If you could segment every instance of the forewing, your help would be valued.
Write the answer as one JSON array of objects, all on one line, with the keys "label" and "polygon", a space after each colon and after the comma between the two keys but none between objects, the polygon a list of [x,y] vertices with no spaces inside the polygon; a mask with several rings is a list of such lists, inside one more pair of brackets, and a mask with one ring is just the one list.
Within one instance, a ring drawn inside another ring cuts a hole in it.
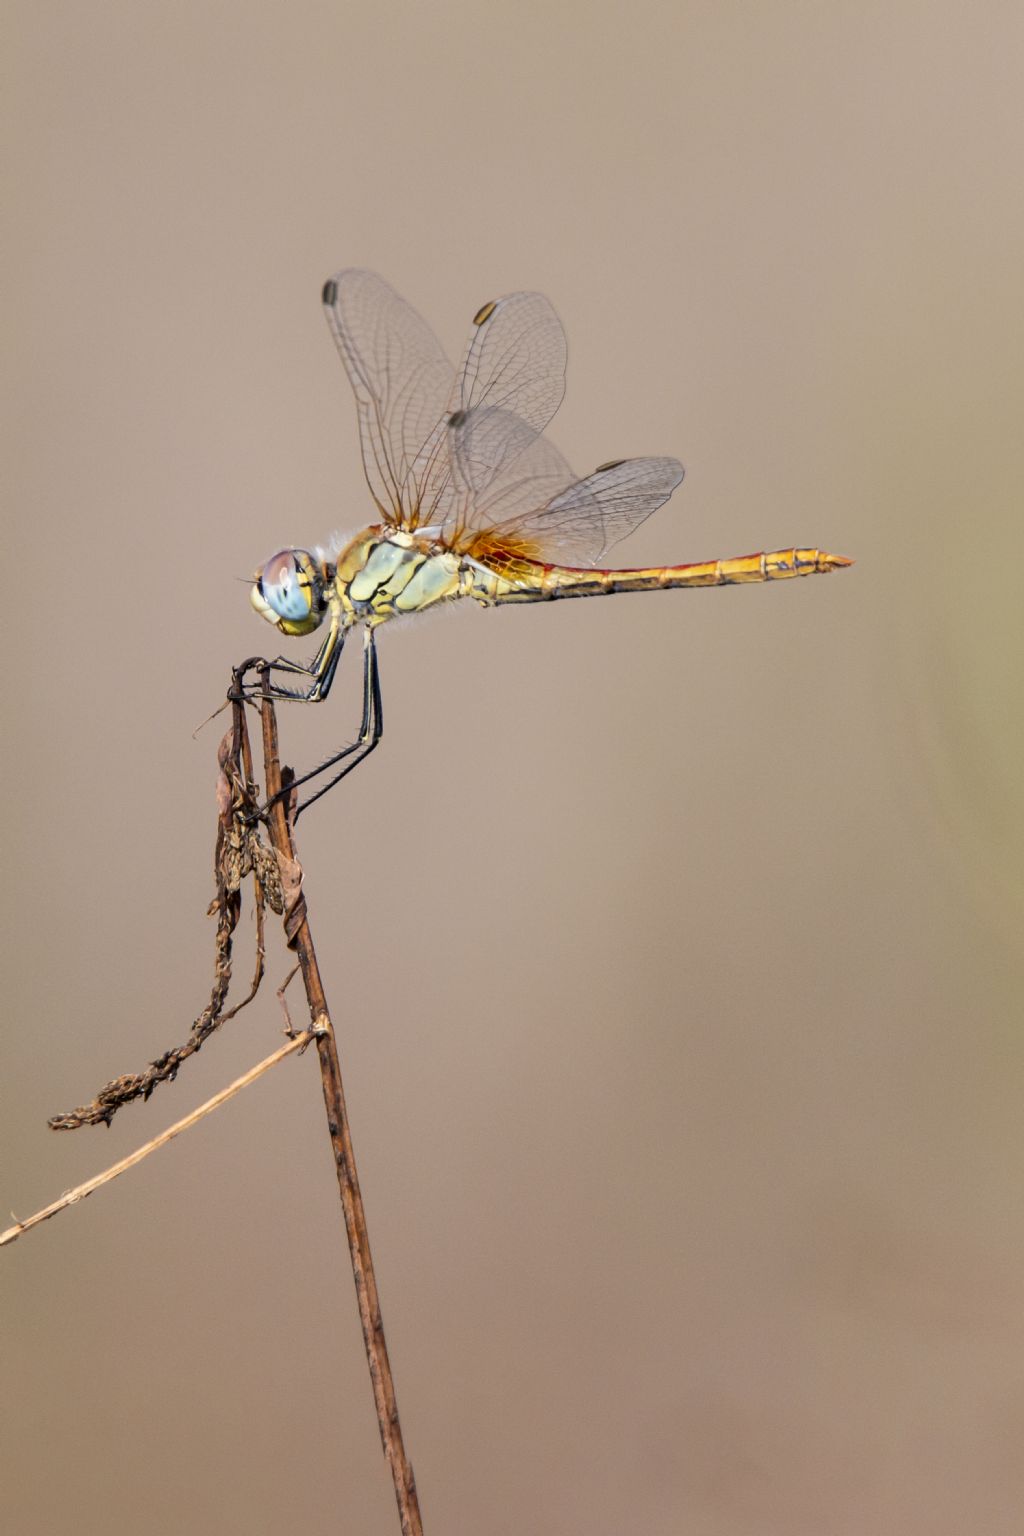
[{"label": "forewing", "polygon": [[356,396],[364,468],[371,492],[386,523],[411,529],[437,515],[449,483],[445,424],[456,392],[455,372],[426,321],[381,278],[361,269],[345,269],[324,284],[323,299],[326,316]]},{"label": "forewing", "polygon": [[457,393],[450,410],[467,412],[488,407],[511,413],[539,433],[548,425],[564,397],[567,350],[564,329],[547,297],[535,292],[517,292],[484,305],[474,317],[473,328],[458,374]]}]

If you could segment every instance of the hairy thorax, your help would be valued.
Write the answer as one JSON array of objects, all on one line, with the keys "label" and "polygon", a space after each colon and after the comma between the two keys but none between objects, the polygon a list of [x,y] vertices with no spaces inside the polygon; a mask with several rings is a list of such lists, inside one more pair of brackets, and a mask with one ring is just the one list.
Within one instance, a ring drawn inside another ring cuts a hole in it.
[{"label": "hairy thorax", "polygon": [[358,536],[342,552],[337,561],[335,576],[336,591],[348,624],[381,622],[391,617],[418,612],[438,602],[464,595],[460,556],[439,547],[434,540],[402,531],[374,528]]}]

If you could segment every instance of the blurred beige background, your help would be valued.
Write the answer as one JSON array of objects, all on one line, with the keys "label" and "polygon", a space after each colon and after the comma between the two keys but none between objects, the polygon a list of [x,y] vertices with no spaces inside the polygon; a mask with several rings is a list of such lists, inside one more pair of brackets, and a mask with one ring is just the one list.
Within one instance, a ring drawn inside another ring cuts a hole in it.
[{"label": "blurred beige background", "polygon": [[[620,551],[628,563],[697,559],[806,542],[856,556],[853,572],[789,585],[440,616],[381,636],[387,736],[372,762],[299,825],[315,932],[335,1011],[400,1403],[429,1533],[754,1536],[1018,1533],[1024,1489],[1021,927],[1024,911],[1022,528],[1024,16],[1016,4],[327,5],[143,4],[8,4],[4,72],[6,832],[2,1201],[22,1217],[153,1134],[277,1045],[275,986],[288,962],[275,938],[266,993],[149,1103],[102,1132],[53,1137],[44,1121],[183,1038],[209,992],[216,726],[191,733],[223,696],[231,662],[273,643],[236,580],[283,543],[317,541],[369,521],[350,391],[319,310],[321,281],[342,264],[377,268],[423,312],[454,355],[482,301],[520,286],[547,292],[570,336],[569,393],[551,435],[580,471],[621,454],[678,453],[689,471],[678,497]],[[391,1533],[398,1527],[375,1425],[313,1058],[293,1062],[132,1175],[3,1253],[1,1486],[10,1531]],[[355,666],[326,708],[284,715],[286,756],[307,765],[352,734]]]}]

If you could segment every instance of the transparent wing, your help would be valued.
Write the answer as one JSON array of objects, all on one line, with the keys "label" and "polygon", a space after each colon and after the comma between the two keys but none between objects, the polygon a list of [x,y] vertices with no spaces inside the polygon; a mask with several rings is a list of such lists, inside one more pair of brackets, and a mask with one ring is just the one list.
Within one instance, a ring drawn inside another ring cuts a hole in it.
[{"label": "transparent wing", "polygon": [[537,432],[544,431],[564,397],[567,348],[563,327],[548,299],[536,292],[517,292],[485,305],[475,314],[472,331],[459,370],[457,393],[450,410],[468,412],[488,406],[512,414]]},{"label": "transparent wing", "polygon": [[555,496],[540,512],[522,518],[520,528],[536,534],[544,548],[557,549],[561,563],[595,564],[610,547],[639,527],[643,521],[669,498],[685,476],[682,464],[672,457],[654,457],[618,461],[604,465]]},{"label": "transparent wing", "polygon": [[[421,522],[442,525],[458,521],[456,507],[467,505],[467,481],[451,459],[452,439],[450,428],[468,420],[475,425],[464,442],[473,441],[472,499],[481,504],[486,489],[496,477],[503,480],[494,500],[509,499],[516,485],[524,485],[538,474],[546,480],[568,468],[549,446],[545,465],[545,447],[532,445],[557,410],[564,396],[567,346],[563,328],[549,300],[537,292],[517,292],[483,305],[477,312],[448,406],[443,437],[431,443],[431,458],[424,481]],[[530,465],[513,474],[510,465],[519,452],[534,447]],[[509,429],[496,429],[500,421]]]},{"label": "transparent wing", "polygon": [[683,477],[683,466],[674,458],[650,458],[618,461],[602,466],[583,479],[576,479],[563,457],[548,441],[519,418],[501,410],[486,408],[453,417],[449,425],[449,449],[455,489],[454,501],[441,537],[449,546],[485,563],[506,566],[515,559],[593,565],[608,547],[634,530],[670,496]]},{"label": "transparent wing", "polygon": [[384,280],[366,270],[348,269],[338,273],[324,286],[323,299],[327,318],[356,396],[363,462],[370,489],[384,519],[390,524],[412,529],[425,524],[442,524],[449,515],[455,492],[449,456],[448,417],[488,406],[511,412],[536,431],[543,430],[561,402],[565,388],[566,342],[562,327],[549,301],[538,293],[515,293],[484,305],[474,317],[471,335],[457,374],[427,324]]},{"label": "transparent wing", "polygon": [[454,493],[449,513],[440,537],[447,546],[464,553],[477,553],[501,530],[508,529],[526,513],[546,505],[573,484],[574,474],[558,450],[542,435],[516,415],[494,407],[484,407],[467,413],[457,412],[449,419],[448,442]]},{"label": "transparent wing", "polygon": [[447,481],[446,419],[455,390],[455,372],[426,321],[381,278],[361,269],[345,269],[326,282],[323,292],[324,311],[356,396],[363,463],[369,487],[385,521],[393,525],[415,527],[421,520],[420,509],[434,477]]}]

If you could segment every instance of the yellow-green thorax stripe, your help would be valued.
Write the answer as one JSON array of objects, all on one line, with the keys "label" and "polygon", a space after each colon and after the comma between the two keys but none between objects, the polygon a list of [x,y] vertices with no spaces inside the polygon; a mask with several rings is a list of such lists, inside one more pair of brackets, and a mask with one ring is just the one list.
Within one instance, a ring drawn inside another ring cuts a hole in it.
[{"label": "yellow-green thorax stripe", "polygon": [[408,534],[397,530],[382,539],[377,531],[369,531],[352,542],[339,559],[335,573],[335,587],[345,623],[378,623],[400,614],[417,612],[440,601],[460,595],[460,558],[451,552],[425,547]]}]

